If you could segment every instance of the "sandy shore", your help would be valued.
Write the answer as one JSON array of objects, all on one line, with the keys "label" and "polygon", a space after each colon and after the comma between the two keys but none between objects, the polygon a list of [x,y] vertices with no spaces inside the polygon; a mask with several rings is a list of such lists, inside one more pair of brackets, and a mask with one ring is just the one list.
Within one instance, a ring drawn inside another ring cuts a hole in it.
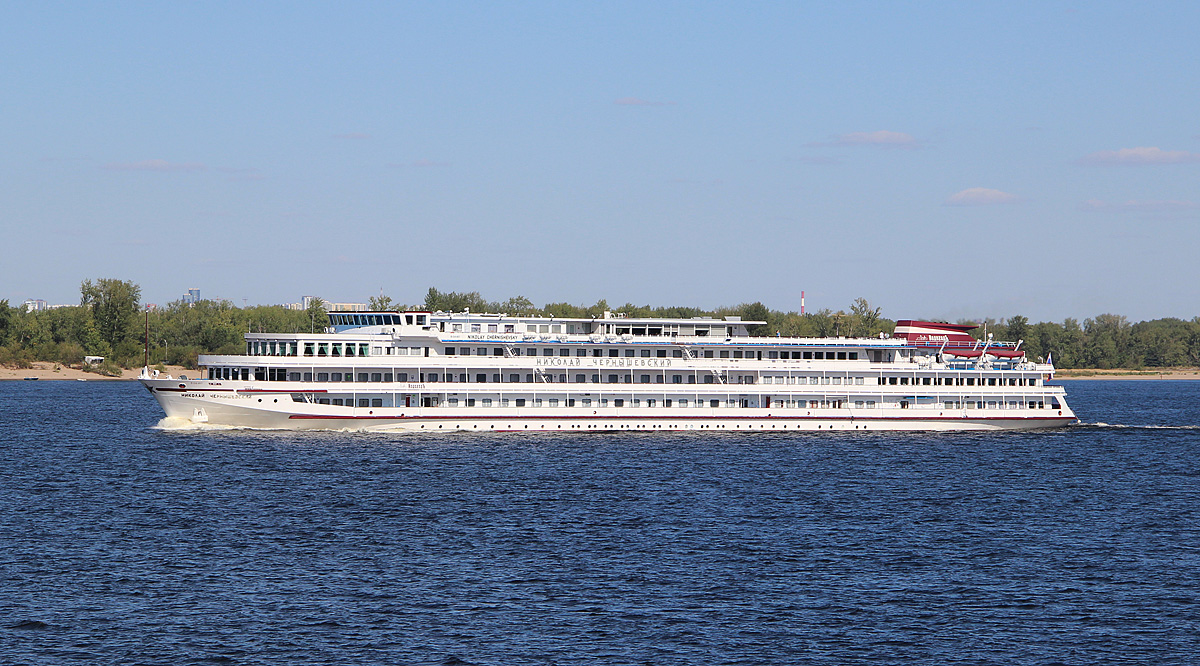
[{"label": "sandy shore", "polygon": [[1060,369],[1055,371],[1055,379],[1072,380],[1161,380],[1200,380],[1200,368],[1164,368],[1158,369],[1129,370],[1125,369]]},{"label": "sandy shore", "polygon": [[[41,380],[74,380],[83,379],[89,381],[124,380],[136,379],[141,369],[124,369],[122,377],[108,377],[91,372],[86,372],[78,368],[47,362],[34,362],[32,368],[23,369],[0,366],[0,380],[22,380],[27,377],[35,377]],[[199,376],[199,372],[195,370],[187,370],[177,366],[166,366],[167,374],[178,377],[181,373],[193,378]]]}]

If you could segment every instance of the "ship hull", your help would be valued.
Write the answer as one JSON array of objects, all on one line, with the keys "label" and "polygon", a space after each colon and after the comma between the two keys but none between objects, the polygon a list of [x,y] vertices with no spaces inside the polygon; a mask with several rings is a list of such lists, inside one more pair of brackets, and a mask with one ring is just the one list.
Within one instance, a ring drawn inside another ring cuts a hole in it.
[{"label": "ship hull", "polygon": [[1069,410],[946,410],[934,408],[884,409],[654,408],[619,408],[597,409],[559,408],[514,409],[510,408],[389,407],[357,408],[293,401],[292,394],[230,387],[210,391],[180,387],[177,381],[142,380],[168,416],[185,423],[230,427],[280,430],[347,430],[435,432],[494,432],[723,431],[758,432],[809,431],[992,431],[1055,428],[1071,424],[1076,418]]}]

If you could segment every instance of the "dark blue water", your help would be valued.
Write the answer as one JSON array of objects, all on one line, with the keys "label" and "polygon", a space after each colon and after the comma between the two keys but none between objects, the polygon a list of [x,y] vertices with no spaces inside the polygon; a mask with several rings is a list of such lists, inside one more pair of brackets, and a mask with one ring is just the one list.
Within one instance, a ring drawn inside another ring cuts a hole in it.
[{"label": "dark blue water", "polygon": [[974,664],[1200,663],[1200,429],[1200,382],[1069,382],[1070,402],[1085,422],[1105,424],[1034,433],[965,434],[801,433],[422,436],[372,434],[161,431],[152,428],[162,414],[141,388],[131,383],[0,382],[0,663],[9,664]]}]

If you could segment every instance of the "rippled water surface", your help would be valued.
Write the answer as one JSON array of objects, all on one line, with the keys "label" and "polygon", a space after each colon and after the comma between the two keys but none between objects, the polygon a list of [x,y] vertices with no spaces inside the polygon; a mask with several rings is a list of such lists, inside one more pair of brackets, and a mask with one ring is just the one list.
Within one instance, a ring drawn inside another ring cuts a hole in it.
[{"label": "rippled water surface", "polygon": [[0,663],[11,664],[836,664],[859,663],[999,664],[1200,663],[1200,382],[1067,382],[1070,402],[1087,425],[1045,432],[984,434],[784,433],[413,435],[160,430],[161,412],[144,390],[130,382],[0,382]]}]

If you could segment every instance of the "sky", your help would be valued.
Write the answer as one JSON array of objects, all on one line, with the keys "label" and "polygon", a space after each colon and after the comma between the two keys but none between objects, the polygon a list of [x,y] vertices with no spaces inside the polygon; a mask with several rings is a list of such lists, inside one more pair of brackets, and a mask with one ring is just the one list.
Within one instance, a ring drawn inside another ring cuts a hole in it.
[{"label": "sky", "polygon": [[170,303],[190,288],[242,305],[295,302],[308,293],[336,302],[362,302],[381,292],[402,303],[420,303],[429,287],[546,302],[718,306],[758,301],[778,310],[819,309],[843,309],[862,296],[889,318],[1028,318],[1053,322],[1117,312],[1134,320],[1200,316],[1200,3],[597,2],[400,2],[0,3],[0,299],[77,303],[83,279],[115,278],[139,283],[146,302]]}]

